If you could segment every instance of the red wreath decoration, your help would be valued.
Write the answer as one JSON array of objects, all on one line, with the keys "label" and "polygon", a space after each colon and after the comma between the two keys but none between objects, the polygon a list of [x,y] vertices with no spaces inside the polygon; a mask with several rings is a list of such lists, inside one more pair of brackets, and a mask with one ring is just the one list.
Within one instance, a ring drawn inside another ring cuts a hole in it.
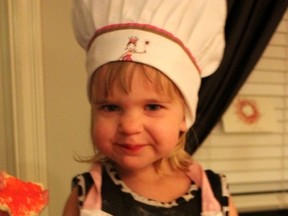
[{"label": "red wreath decoration", "polygon": [[235,104],[236,114],[240,120],[246,124],[250,125],[254,124],[260,120],[261,115],[258,108],[256,101],[247,99],[238,99],[236,103]]}]

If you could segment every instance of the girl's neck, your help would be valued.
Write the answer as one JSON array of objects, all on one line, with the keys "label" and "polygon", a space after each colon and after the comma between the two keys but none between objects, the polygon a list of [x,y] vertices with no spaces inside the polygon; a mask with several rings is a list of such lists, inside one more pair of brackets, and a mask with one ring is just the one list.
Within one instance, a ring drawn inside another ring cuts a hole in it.
[{"label": "girl's neck", "polygon": [[146,180],[164,177],[166,176],[173,175],[174,171],[167,161],[163,160],[164,161],[158,161],[154,163],[154,164],[150,166],[142,167],[141,169],[137,169],[133,170],[124,168],[117,165],[118,164],[114,165],[117,171],[117,172],[123,181],[125,181],[125,179],[146,179]]}]

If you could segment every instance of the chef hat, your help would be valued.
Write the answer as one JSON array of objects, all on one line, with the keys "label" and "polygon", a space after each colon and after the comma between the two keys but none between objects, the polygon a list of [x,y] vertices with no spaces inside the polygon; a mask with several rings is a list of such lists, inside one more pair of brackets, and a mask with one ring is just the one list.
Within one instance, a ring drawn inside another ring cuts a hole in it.
[{"label": "chef hat", "polygon": [[196,111],[198,100],[198,92],[201,82],[201,78],[212,74],[217,68],[221,60],[225,44],[224,39],[224,28],[226,17],[226,7],[225,0],[117,0],[75,0],[73,12],[73,25],[76,38],[79,43],[87,52],[87,68],[89,76],[88,85],[89,85],[91,77],[97,68],[107,63],[117,61],[130,61],[142,63],[158,69],[171,79],[181,92],[184,97],[187,104],[186,117],[186,123],[189,128],[195,120]]}]

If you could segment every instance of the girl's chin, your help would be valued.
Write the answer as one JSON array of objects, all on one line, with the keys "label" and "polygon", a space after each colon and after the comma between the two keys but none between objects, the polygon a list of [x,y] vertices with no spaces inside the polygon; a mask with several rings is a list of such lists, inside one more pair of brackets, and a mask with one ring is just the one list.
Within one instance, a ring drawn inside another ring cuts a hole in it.
[{"label": "girl's chin", "polygon": [[132,158],[124,160],[118,161],[114,161],[118,170],[133,172],[137,172],[141,171],[142,172],[146,171],[151,170],[155,171],[156,166],[159,165],[159,160],[157,161],[147,161],[136,158],[130,159]]},{"label": "girl's chin", "polygon": [[116,167],[119,167],[119,171],[121,168],[124,172],[124,170],[129,171],[135,171],[155,170],[156,167],[159,167],[159,164],[164,155],[161,154],[157,155],[153,153],[141,154],[123,154],[121,151],[122,155],[118,152],[114,152],[111,154],[105,154],[109,159],[115,163]]}]

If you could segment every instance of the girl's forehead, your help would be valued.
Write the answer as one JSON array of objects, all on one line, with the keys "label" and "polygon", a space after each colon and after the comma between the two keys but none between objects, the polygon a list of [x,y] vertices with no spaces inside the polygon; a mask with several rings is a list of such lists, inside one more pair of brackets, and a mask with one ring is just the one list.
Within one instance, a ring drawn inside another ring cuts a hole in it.
[{"label": "girl's forehead", "polygon": [[114,62],[103,66],[96,71],[94,75],[92,80],[91,93],[95,96],[101,94],[109,95],[115,91],[123,91],[127,93],[131,92],[135,88],[139,87],[141,85],[148,89],[155,91],[159,94],[173,98],[176,96],[180,96],[181,94],[178,89],[171,80],[158,70],[152,67],[145,65],[137,63],[131,62]]},{"label": "girl's forehead", "polygon": [[98,81],[97,82],[96,87],[99,91],[100,89],[108,91],[108,93],[115,91],[122,91],[126,93],[128,93],[134,91],[138,89],[142,89],[144,91],[155,91],[155,92],[163,94],[165,92],[165,88],[167,88],[167,83],[166,83],[159,79],[160,78],[154,75],[156,74],[151,74],[146,72],[140,71],[136,69],[137,70],[129,70],[124,73],[121,74],[121,72],[113,74],[109,74],[109,72],[105,72],[105,71],[100,72]]}]

